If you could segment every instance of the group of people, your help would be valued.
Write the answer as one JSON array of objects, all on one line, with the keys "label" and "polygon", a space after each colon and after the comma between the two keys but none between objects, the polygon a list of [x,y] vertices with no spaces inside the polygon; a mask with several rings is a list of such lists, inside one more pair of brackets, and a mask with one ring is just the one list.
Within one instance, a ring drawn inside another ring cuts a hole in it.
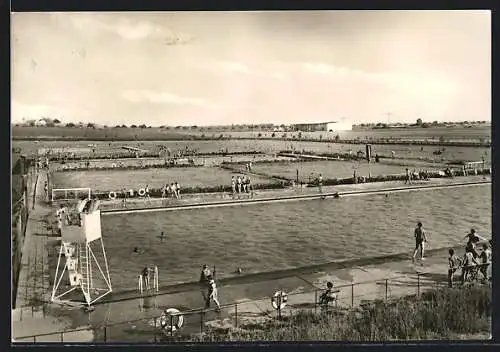
[{"label": "group of people", "polygon": [[253,196],[253,189],[251,185],[251,181],[249,176],[245,175],[241,176],[242,175],[238,175],[236,178],[234,175],[231,178],[231,183],[232,193],[233,199],[234,199],[236,195],[240,196],[241,193],[247,193]]},{"label": "group of people", "polygon": [[202,296],[205,302],[205,309],[209,309],[212,301],[216,304],[216,312],[220,312],[220,304],[218,300],[218,293],[216,284],[215,279],[215,273],[216,275],[215,266],[212,273],[207,265],[205,264],[202,269],[200,276],[199,283],[201,287]]},{"label": "group of people", "polygon": [[180,186],[178,182],[173,182],[169,185],[167,182],[162,189],[162,199],[171,198],[181,199],[180,191],[181,190]]},{"label": "group of people", "polygon": [[[491,279],[491,275],[488,274],[488,268],[492,261],[492,252],[491,250],[492,240],[488,240],[480,236],[476,233],[475,229],[471,229],[471,231],[463,238],[467,240],[464,257],[460,258],[455,254],[453,249],[449,249],[449,256],[448,260],[449,264],[448,275],[448,281],[449,287],[453,287],[453,281],[454,275],[459,268],[461,268],[460,280],[462,284],[472,275],[476,276],[477,274],[481,273],[483,282]],[[481,246],[482,250],[478,253],[477,246],[480,242],[483,242]]]},{"label": "group of people", "polygon": [[427,171],[423,170],[418,171],[418,173],[414,168],[410,173],[410,171],[407,167],[405,170],[405,184],[410,184],[413,182],[411,181],[420,180],[428,180],[429,178]]},{"label": "group of people", "polygon": [[[491,250],[492,240],[488,240],[480,236],[476,233],[475,229],[471,229],[469,233],[463,238],[467,240],[464,257],[460,258],[456,255],[454,249],[450,248],[448,261],[449,265],[448,272],[448,281],[449,287],[453,287],[453,283],[454,275],[458,269],[461,269],[460,281],[463,283],[468,279],[470,275],[476,275],[481,272],[483,281],[489,280],[488,268],[492,260],[492,252]],[[414,261],[417,254],[420,250],[421,255],[420,259],[425,261],[424,253],[425,245],[427,238],[421,222],[418,222],[417,226],[414,231],[414,235],[416,243],[415,249],[411,260]],[[477,244],[483,242],[481,246],[482,251],[478,252]]]}]

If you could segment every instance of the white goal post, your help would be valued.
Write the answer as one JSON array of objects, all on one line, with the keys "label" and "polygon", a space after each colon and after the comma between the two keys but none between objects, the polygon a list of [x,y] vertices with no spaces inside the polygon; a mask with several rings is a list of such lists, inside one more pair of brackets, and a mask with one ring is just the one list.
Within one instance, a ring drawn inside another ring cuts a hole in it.
[{"label": "white goal post", "polygon": [[60,201],[79,200],[91,198],[91,188],[58,188],[56,189],[52,189],[51,201]]}]

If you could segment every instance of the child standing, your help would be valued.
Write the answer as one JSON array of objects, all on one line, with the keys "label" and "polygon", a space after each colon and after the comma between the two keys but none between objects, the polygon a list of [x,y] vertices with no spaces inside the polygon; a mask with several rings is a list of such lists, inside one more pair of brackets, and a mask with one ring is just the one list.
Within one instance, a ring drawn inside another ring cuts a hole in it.
[{"label": "child standing", "polygon": [[453,249],[449,249],[449,256],[448,261],[449,265],[448,274],[448,285],[451,289],[453,286],[453,275],[456,271],[461,265],[461,261],[459,257],[454,254],[454,250]]},{"label": "child standing", "polygon": [[220,304],[218,300],[218,294],[216,285],[215,281],[211,275],[209,275],[208,278],[208,284],[209,288],[208,290],[208,294],[205,307],[207,310],[210,306],[210,302],[213,300],[215,303],[217,307],[216,311],[220,313]]}]

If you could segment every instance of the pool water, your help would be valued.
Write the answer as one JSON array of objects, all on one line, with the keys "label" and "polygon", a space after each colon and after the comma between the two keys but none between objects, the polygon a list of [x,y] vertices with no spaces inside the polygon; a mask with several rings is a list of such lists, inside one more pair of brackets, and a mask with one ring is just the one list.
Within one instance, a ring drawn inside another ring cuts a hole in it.
[{"label": "pool water", "polygon": [[[136,278],[140,270],[146,265],[158,265],[160,274],[160,286],[196,280],[202,264],[216,265],[218,278],[232,276],[238,266],[246,273],[277,270],[341,260],[413,251],[414,244],[413,229],[418,221],[422,221],[428,236],[428,248],[440,248],[459,244],[472,226],[484,237],[491,238],[491,186],[471,186],[462,188],[398,193],[387,195],[370,195],[327,200],[316,200],[165,212],[102,215],[103,240],[106,247],[114,290],[135,288]],[[144,250],[144,254],[132,254],[133,247],[139,247]],[[162,242],[158,237],[163,230],[167,238]]]}]

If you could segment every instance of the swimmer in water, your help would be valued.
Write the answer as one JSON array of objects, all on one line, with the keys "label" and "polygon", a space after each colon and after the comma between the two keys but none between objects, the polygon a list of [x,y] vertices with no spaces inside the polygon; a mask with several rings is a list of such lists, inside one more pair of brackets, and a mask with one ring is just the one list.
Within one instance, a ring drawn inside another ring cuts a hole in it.
[{"label": "swimmer in water", "polygon": [[163,242],[163,241],[166,237],[163,231],[162,231],[159,237],[162,242]]},{"label": "swimmer in water", "polygon": [[142,249],[141,249],[138,247],[134,247],[133,252],[137,254],[141,254],[143,253]]}]

